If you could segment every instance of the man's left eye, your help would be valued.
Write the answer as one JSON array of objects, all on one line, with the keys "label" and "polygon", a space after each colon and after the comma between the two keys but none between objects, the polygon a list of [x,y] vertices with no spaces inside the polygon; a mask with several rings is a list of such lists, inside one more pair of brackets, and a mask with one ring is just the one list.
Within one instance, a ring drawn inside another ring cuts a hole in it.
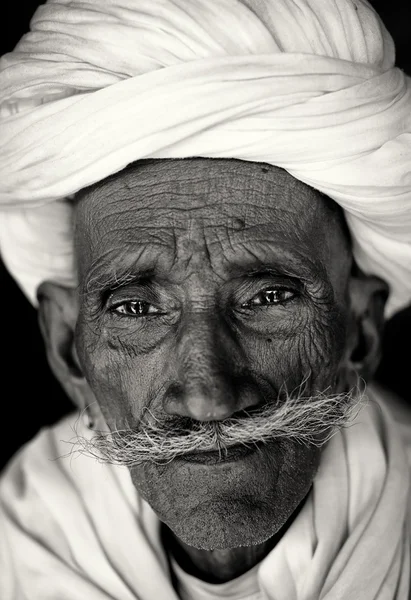
[{"label": "man's left eye", "polygon": [[295,292],[289,289],[283,288],[270,288],[260,292],[256,295],[250,300],[242,305],[243,308],[249,308],[261,306],[278,305],[283,304],[295,298],[296,294]]},{"label": "man's left eye", "polygon": [[143,317],[151,315],[160,313],[160,310],[155,307],[151,304],[147,302],[139,300],[134,300],[132,301],[128,301],[116,306],[112,309],[115,313],[127,316],[136,317]]}]

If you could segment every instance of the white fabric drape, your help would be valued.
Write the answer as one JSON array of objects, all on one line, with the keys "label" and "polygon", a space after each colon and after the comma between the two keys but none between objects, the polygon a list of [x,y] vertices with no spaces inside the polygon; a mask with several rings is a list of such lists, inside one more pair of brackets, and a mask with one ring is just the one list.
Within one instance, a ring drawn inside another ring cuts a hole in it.
[{"label": "white fabric drape", "polygon": [[34,15],[30,31],[0,63],[0,247],[7,265],[33,303],[38,284],[45,279],[55,279],[65,284],[75,284],[70,196],[78,190],[125,167],[129,162],[146,157],[227,157],[272,163],[288,170],[292,175],[330,196],[343,206],[353,236],[356,261],[365,271],[381,276],[391,285],[388,316],[411,299],[411,80],[394,66],[394,43],[376,14],[365,0],[112,0],[51,0]]},{"label": "white fabric drape", "polygon": [[[176,600],[159,534],[159,521],[147,504],[139,499],[126,468],[104,465],[84,456],[57,458],[68,454],[73,433],[74,421],[72,417],[45,431],[15,458],[3,476],[0,485],[0,593],[2,600],[133,600]],[[368,393],[371,401],[360,413],[352,426],[337,433],[323,452],[320,467],[304,507],[279,543],[260,565],[258,573],[259,585],[268,600],[408,600],[410,573],[409,467],[399,428],[376,391]],[[78,433],[87,436],[92,433],[78,424]]]}]

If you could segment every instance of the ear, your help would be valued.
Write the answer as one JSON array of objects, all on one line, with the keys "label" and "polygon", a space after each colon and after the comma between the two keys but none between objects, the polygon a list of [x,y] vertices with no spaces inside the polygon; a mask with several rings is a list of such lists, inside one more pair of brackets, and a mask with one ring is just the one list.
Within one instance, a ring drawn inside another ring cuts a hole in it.
[{"label": "ear", "polygon": [[378,277],[365,275],[355,265],[349,283],[349,292],[350,314],[346,350],[343,367],[341,374],[345,380],[346,387],[350,388],[358,384],[358,375],[366,382],[371,380],[378,366],[381,357],[382,337],[384,325],[384,311],[389,292],[388,285]]},{"label": "ear", "polygon": [[52,282],[43,282],[38,289],[37,296],[39,304],[38,315],[40,328],[45,344],[47,356],[51,370],[75,405],[81,410],[87,409],[91,420],[95,422],[101,417],[94,395],[82,372],[74,344],[74,335],[78,312],[77,296],[74,289],[65,287]]}]

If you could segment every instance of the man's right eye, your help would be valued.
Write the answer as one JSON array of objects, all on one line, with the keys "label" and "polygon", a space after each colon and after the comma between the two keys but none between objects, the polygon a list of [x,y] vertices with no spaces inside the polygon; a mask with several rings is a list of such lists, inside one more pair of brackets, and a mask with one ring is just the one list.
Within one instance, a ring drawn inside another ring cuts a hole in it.
[{"label": "man's right eye", "polygon": [[130,317],[144,317],[149,316],[160,313],[160,310],[149,303],[141,300],[133,300],[131,301],[127,301],[117,305],[111,308],[111,311],[117,314]]},{"label": "man's right eye", "polygon": [[242,304],[242,308],[252,309],[272,307],[285,304],[298,296],[298,293],[294,290],[280,286],[270,286],[252,297],[250,300]]}]

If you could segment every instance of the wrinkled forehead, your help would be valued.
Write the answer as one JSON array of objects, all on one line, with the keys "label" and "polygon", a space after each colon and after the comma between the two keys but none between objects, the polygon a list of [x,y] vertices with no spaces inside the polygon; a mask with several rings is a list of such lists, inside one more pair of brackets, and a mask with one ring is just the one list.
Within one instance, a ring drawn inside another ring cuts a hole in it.
[{"label": "wrinkled forehead", "polygon": [[223,216],[246,215],[250,221],[259,214],[283,215],[282,220],[294,223],[296,228],[322,228],[332,230],[336,225],[345,230],[345,222],[342,209],[332,200],[298,180],[283,169],[267,164],[228,159],[193,158],[189,159],[163,159],[138,161],[120,172],[79,192],[77,196],[76,227],[88,231],[91,235],[99,233],[94,227],[101,225],[111,215],[121,216],[116,210],[134,211],[140,222],[157,220],[161,222],[165,215],[168,219],[173,209],[189,215],[197,215],[211,219],[216,216],[220,222]]},{"label": "wrinkled forehead", "polygon": [[163,159],[140,161],[131,165],[121,172],[80,192],[77,199],[76,218],[76,250],[80,265],[86,267],[89,258],[95,261],[99,256],[108,256],[112,251],[137,244],[160,244],[171,252],[175,251],[176,237],[187,232],[191,240],[195,237],[194,230],[204,240],[209,249],[225,243],[246,245],[269,240],[283,248],[294,249],[309,260],[325,263],[332,261],[333,255],[346,255],[349,251],[349,239],[342,210],[335,202],[296,179],[283,169],[266,164],[227,159]]}]

